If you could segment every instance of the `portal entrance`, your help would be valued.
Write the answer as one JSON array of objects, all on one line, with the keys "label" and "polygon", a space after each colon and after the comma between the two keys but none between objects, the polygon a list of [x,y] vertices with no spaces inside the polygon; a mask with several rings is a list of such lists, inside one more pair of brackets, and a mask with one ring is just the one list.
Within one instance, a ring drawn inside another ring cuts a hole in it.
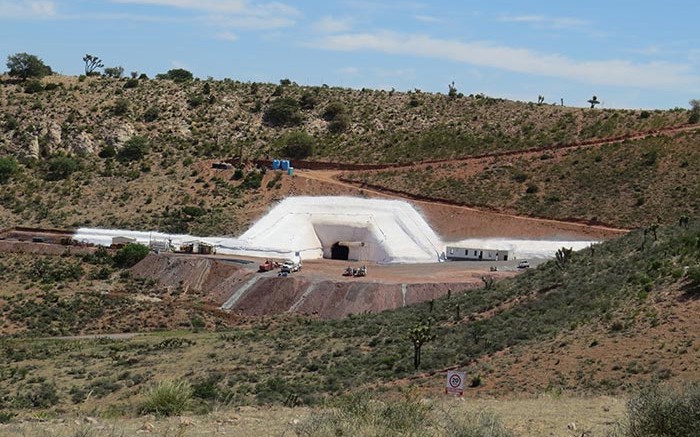
[{"label": "portal entrance", "polygon": [[331,246],[331,259],[340,260],[348,260],[349,256],[349,247],[341,245],[337,242]]}]

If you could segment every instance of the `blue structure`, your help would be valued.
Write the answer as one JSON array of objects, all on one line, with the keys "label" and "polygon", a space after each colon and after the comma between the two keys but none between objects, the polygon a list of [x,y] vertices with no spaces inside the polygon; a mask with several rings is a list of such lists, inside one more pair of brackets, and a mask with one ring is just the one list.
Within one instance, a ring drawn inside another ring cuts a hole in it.
[{"label": "blue structure", "polygon": [[283,171],[287,171],[289,169],[290,165],[290,164],[289,160],[281,160],[281,168]]},{"label": "blue structure", "polygon": [[272,160],[272,168],[273,170],[277,170],[280,169],[280,160],[276,159]]}]

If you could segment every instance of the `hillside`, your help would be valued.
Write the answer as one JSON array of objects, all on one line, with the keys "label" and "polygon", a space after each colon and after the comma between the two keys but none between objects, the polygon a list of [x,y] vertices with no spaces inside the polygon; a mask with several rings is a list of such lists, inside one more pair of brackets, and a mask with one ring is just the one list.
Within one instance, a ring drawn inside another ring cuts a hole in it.
[{"label": "hillside", "polygon": [[[294,182],[259,173],[251,166],[240,166],[238,171],[211,173],[210,167],[213,160],[303,156],[310,152],[309,159],[334,162],[389,163],[454,158],[630,135],[685,124],[689,112],[681,109],[666,111],[594,110],[508,101],[480,95],[451,97],[414,91],[409,93],[317,87],[206,80],[178,83],[168,80],[89,78],[51,76],[43,79],[38,89],[3,78],[0,87],[0,151],[10,162],[3,166],[0,227],[22,224],[59,227],[92,226],[157,229],[170,232],[190,232],[203,235],[240,233],[273,201],[295,192]],[[526,207],[516,208],[503,195],[487,206],[531,215],[590,219],[589,201],[584,203],[581,211],[562,209],[562,214],[525,200]],[[427,181],[412,188],[436,193],[442,197],[484,207],[488,202],[477,194],[445,193]],[[609,222],[631,227],[648,218],[628,213],[629,219]],[[692,140],[675,145],[683,154],[692,149]],[[646,208],[658,205],[650,196],[645,196]],[[673,180],[682,178],[682,171],[669,170]],[[666,188],[652,184],[651,190],[658,192]],[[404,183],[388,183],[400,187]]]},{"label": "hillside", "polygon": [[[192,384],[204,410],[222,403],[232,405],[259,404],[313,405],[347,391],[384,388],[394,385],[419,385],[430,391],[442,383],[437,370],[457,366],[467,370],[472,385],[467,394],[537,393],[564,390],[582,393],[618,393],[645,381],[688,382],[700,378],[700,349],[697,344],[699,303],[700,223],[694,222],[688,227],[662,227],[653,232],[636,231],[577,253],[562,262],[551,261],[524,274],[481,289],[383,313],[352,316],[345,320],[325,321],[296,317],[252,319],[229,329],[215,319],[219,332],[190,333],[169,331],[127,339],[66,341],[23,338],[57,332],[67,334],[91,331],[68,317],[78,289],[73,281],[84,284],[83,274],[91,277],[91,289],[98,289],[118,277],[128,281],[127,271],[113,271],[107,279],[99,279],[94,267],[50,270],[70,276],[52,283],[36,283],[20,267],[40,262],[6,257],[1,261],[5,282],[17,284],[2,296],[1,312],[24,336],[0,340],[3,384],[0,408],[21,415],[44,409],[110,410],[119,414],[132,414],[148,382],[165,379],[183,379]],[[424,345],[419,372],[414,370],[409,331],[423,325],[435,338]],[[41,302],[70,311],[65,313],[32,309]],[[128,303],[140,294],[128,289],[118,295]],[[81,264],[76,258],[64,257],[54,263]],[[97,302],[112,299],[111,294],[95,294]],[[190,326],[211,326],[209,321],[192,322]],[[51,313],[71,322],[50,321]],[[160,305],[162,314],[171,318],[169,307]],[[36,315],[19,319],[12,316],[19,312]],[[132,329],[153,329],[159,326],[143,324]],[[142,308],[127,312],[141,318]],[[124,323],[130,319],[126,311],[121,313]],[[173,299],[179,294],[170,290]]]},{"label": "hillside", "polygon": [[700,151],[700,131],[676,132],[676,134],[568,150],[550,150],[503,157],[413,166],[405,168],[346,173],[341,176],[345,180],[404,193],[520,215],[565,220],[578,220],[601,223],[624,228],[644,226],[655,222],[674,223],[683,215],[697,216],[700,212]]}]

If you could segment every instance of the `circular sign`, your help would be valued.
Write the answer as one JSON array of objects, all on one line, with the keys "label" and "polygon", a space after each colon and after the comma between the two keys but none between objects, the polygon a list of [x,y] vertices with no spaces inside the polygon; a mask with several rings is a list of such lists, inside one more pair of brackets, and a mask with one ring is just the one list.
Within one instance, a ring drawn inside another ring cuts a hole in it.
[{"label": "circular sign", "polygon": [[461,386],[462,382],[461,376],[457,374],[453,374],[449,379],[449,383],[452,388],[458,388]]}]

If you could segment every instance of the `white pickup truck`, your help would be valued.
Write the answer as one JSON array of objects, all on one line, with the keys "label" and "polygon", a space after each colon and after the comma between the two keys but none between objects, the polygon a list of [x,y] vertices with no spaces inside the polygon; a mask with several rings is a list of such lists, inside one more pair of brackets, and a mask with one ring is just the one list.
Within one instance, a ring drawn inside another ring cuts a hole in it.
[{"label": "white pickup truck", "polygon": [[302,264],[300,259],[288,259],[284,261],[280,267],[280,273],[289,273],[296,272],[300,270],[301,270]]}]

